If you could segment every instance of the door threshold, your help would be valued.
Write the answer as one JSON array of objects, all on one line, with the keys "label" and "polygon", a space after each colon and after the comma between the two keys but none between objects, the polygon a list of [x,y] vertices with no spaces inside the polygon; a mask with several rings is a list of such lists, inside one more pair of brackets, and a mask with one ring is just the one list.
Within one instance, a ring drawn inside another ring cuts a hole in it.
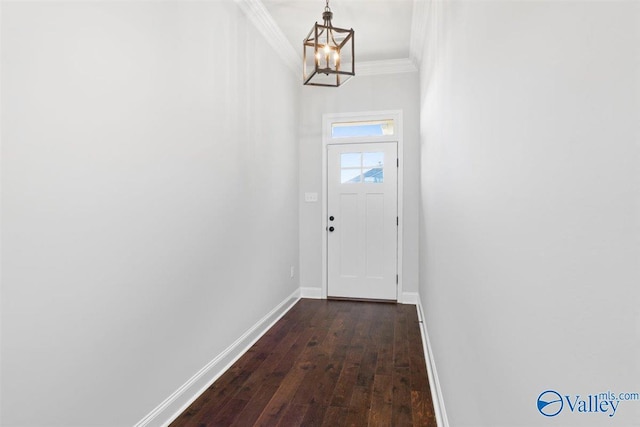
[{"label": "door threshold", "polygon": [[331,296],[327,296],[328,301],[329,300],[343,301],[360,302],[374,302],[378,303],[397,304],[397,300],[383,299],[360,298],[342,297]]}]

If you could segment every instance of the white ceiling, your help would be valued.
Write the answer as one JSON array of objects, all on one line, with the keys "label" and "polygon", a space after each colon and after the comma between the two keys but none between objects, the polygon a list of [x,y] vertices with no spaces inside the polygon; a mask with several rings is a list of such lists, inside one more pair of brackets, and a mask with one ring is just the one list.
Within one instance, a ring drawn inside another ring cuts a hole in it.
[{"label": "white ceiling", "polygon": [[[355,53],[358,62],[379,61],[406,59],[410,57],[410,49],[414,0],[330,0],[329,5],[334,15],[332,22],[334,26],[342,28],[353,28],[355,32]],[[325,5],[325,0],[260,0],[268,13],[297,53],[302,54],[302,41],[309,32],[315,22],[322,22],[322,15]]]}]

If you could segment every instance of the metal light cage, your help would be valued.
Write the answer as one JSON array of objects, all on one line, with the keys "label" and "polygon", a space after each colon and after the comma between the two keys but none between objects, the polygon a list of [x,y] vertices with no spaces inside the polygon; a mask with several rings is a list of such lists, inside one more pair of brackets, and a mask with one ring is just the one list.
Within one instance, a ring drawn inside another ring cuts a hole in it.
[{"label": "metal light cage", "polygon": [[332,15],[327,3],[323,16],[324,24],[315,24],[303,42],[303,85],[338,87],[355,75],[354,38],[354,30],[333,27],[331,23]]}]

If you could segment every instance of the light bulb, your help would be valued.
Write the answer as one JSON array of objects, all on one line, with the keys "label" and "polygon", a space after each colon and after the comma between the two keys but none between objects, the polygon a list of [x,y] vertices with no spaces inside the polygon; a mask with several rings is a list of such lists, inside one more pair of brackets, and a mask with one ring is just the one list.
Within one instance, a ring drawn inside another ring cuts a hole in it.
[{"label": "light bulb", "polygon": [[321,60],[321,56],[320,52],[317,52],[316,54],[316,58],[319,62]]},{"label": "light bulb", "polygon": [[337,62],[339,61],[340,57],[339,53],[337,51],[334,55],[334,61]]},{"label": "light bulb", "polygon": [[325,45],[324,48],[325,54],[329,54],[330,52],[330,47],[327,45]]}]

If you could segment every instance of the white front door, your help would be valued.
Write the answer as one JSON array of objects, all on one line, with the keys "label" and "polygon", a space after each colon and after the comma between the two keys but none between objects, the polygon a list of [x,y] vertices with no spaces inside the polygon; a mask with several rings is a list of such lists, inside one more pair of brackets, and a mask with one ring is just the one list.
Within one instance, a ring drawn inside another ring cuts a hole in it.
[{"label": "white front door", "polygon": [[398,183],[397,146],[395,142],[328,145],[327,157],[328,161],[327,180],[328,198],[327,202],[328,296],[367,299],[397,300],[397,240],[398,226],[397,187]]}]

